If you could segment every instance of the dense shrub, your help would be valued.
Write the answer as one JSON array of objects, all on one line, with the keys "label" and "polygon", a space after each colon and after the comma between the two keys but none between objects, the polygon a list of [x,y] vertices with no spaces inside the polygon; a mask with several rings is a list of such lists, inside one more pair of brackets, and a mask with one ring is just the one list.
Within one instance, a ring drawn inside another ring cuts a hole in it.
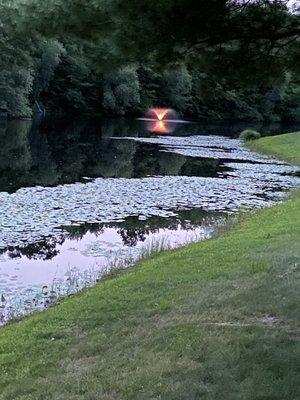
[{"label": "dense shrub", "polygon": [[136,113],[139,107],[140,99],[140,86],[137,73],[135,67],[128,66],[108,74],[104,74],[103,100],[102,105],[104,113],[111,115],[122,115]]},{"label": "dense shrub", "polygon": [[253,140],[257,139],[261,137],[261,134],[258,132],[254,130],[249,129],[245,129],[247,130],[244,130],[240,133],[239,138],[245,141]]}]

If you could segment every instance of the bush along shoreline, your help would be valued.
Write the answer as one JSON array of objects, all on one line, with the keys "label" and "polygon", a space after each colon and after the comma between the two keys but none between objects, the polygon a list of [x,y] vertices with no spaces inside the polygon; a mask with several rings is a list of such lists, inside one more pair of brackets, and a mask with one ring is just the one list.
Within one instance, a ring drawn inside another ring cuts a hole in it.
[{"label": "bush along shoreline", "polygon": [[[264,398],[286,400],[300,397],[298,362],[300,354],[299,341],[299,307],[298,303],[300,254],[300,196],[297,190],[294,196],[286,202],[248,216],[228,232],[215,238],[157,254],[139,262],[136,267],[123,274],[112,277],[42,313],[36,313],[22,320],[11,323],[0,329],[0,399],[157,399],[253,399]],[[247,142],[247,146],[257,151],[272,154],[300,165],[300,132]]]}]

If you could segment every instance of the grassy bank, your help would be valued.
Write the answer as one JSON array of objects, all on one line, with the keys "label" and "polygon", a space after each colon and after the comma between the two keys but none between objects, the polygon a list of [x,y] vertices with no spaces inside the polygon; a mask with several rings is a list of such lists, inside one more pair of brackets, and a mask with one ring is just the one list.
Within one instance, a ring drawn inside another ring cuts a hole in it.
[{"label": "grassy bank", "polygon": [[[298,303],[300,254],[300,199],[297,195],[292,201],[259,212],[243,220],[228,234],[174,251],[168,251],[142,262],[134,269],[118,277],[106,280],[97,286],[64,301],[56,307],[0,329],[0,399],[110,400],[117,399],[187,399],[230,400],[239,399],[290,400],[299,398],[299,372],[297,368],[300,354],[299,341],[299,307]],[[256,144],[263,143],[261,138]]]},{"label": "grassy bank", "polygon": [[255,151],[259,151],[268,154],[277,156],[290,162],[296,164],[300,165],[300,132],[293,132],[295,133],[290,133],[276,136],[266,137],[256,140],[249,142],[248,147]]}]

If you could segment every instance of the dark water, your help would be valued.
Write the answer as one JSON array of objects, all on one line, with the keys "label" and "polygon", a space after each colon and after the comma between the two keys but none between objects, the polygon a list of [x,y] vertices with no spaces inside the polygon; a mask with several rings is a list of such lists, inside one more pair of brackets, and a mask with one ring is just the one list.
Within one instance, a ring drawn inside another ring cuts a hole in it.
[{"label": "dark water", "polygon": [[141,253],[157,247],[175,247],[190,241],[199,240],[211,236],[216,224],[222,223],[228,214],[238,211],[241,206],[260,207],[277,200],[280,193],[295,185],[295,171],[287,169],[279,163],[272,164],[272,171],[278,167],[276,174],[271,173],[267,162],[251,156],[240,148],[238,143],[228,139],[237,137],[241,130],[248,128],[256,129],[266,135],[299,130],[299,126],[281,126],[277,124],[261,126],[252,124],[177,124],[171,138],[160,138],[149,133],[144,122],[135,120],[61,120],[21,121],[0,121],[0,236],[0,316],[3,320],[37,306],[47,306],[51,293],[55,297],[69,290],[74,291],[98,280],[100,272],[112,264],[118,266],[119,260],[133,260]]},{"label": "dark water", "polygon": [[[125,141],[113,141],[112,137],[151,137],[143,122],[135,120],[114,119],[93,121],[61,119],[57,120],[35,121],[0,121],[0,191],[13,192],[20,188],[39,185],[44,186],[51,186],[82,181],[86,177],[94,177],[113,178],[122,177],[129,178],[159,175],[176,175],[215,176],[222,168],[219,160],[207,159],[195,159],[174,154],[161,153],[156,145],[136,143]],[[279,124],[261,125],[245,123],[193,124],[178,124],[174,135],[179,136],[202,135],[220,135],[230,137],[237,137],[241,130],[250,127],[258,130],[264,134],[274,134],[298,130],[296,125],[290,125],[284,126]]]}]

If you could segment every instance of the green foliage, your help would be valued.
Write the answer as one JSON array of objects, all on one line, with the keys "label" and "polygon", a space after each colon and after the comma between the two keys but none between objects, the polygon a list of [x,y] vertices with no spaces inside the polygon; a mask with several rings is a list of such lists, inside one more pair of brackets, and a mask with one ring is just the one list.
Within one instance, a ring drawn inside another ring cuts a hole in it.
[{"label": "green foliage", "polygon": [[170,106],[179,112],[183,114],[187,109],[191,100],[192,78],[186,66],[184,65],[180,65],[182,66],[174,67],[163,72],[162,76],[161,95],[163,100],[167,106]]},{"label": "green foliage", "polygon": [[260,138],[261,136],[261,134],[255,130],[247,129],[248,130],[244,130],[240,133],[239,138],[245,141],[255,140]]},{"label": "green foliage", "polygon": [[53,111],[57,113],[97,113],[101,112],[102,92],[102,76],[94,73],[87,64],[83,56],[78,54],[80,49],[67,47],[67,53],[62,55],[61,61],[56,68],[47,90],[42,93],[40,97],[43,103],[49,111]]},{"label": "green foliage", "polygon": [[44,41],[39,44],[39,48],[36,55],[35,76],[34,85],[32,91],[32,95],[35,100],[38,100],[42,92],[47,91],[51,81],[54,76],[55,70],[61,61],[61,57],[65,52],[64,46],[56,40],[47,40],[49,41]]},{"label": "green foliage", "polygon": [[85,0],[81,1],[61,0],[42,2],[38,0],[0,0],[1,27],[0,32],[1,57],[0,64],[0,111],[7,110],[9,117],[21,117],[30,116],[33,110],[60,113],[79,113],[121,115],[142,113],[150,106],[166,106],[175,108],[179,113],[195,118],[224,119],[260,121],[294,121],[300,119],[299,96],[299,15],[289,12],[284,2],[264,1],[239,2],[231,0],[210,2],[191,0],[162,1],[134,0],[129,2],[124,0]]},{"label": "green foliage", "polygon": [[27,46],[24,43],[24,38],[16,29],[16,25],[20,18],[18,3],[15,1],[6,2],[2,0],[0,2],[0,50],[1,54],[0,61],[0,108],[7,111],[8,115],[12,117],[18,116],[27,117],[31,115],[31,110],[29,96],[32,88],[33,78],[33,64],[32,59],[29,54],[29,42]]},{"label": "green foliage", "polygon": [[33,78],[30,70],[28,70],[18,67],[16,67],[8,71],[2,71],[0,79],[0,107],[7,110],[9,116],[14,117],[31,117],[31,109],[29,101],[29,95],[31,91],[32,84]]},{"label": "green foliage", "polygon": [[0,64],[0,108],[7,111],[9,116],[21,116],[26,117],[31,115],[31,111],[29,97],[32,89],[33,77],[33,69],[31,60],[25,52],[14,48],[10,42],[1,43],[1,36],[0,38],[1,53]]},{"label": "green foliage", "polygon": [[104,75],[103,102],[103,108],[106,113],[114,115],[123,115],[127,113],[133,113],[137,111],[140,103],[140,88],[136,68],[132,67],[126,67],[114,73]]},{"label": "green foliage", "polygon": [[282,120],[289,120],[300,121],[300,83],[299,76],[288,74],[287,77],[287,83],[284,88],[284,91],[282,97],[282,104],[280,108],[280,111],[282,115]]}]

